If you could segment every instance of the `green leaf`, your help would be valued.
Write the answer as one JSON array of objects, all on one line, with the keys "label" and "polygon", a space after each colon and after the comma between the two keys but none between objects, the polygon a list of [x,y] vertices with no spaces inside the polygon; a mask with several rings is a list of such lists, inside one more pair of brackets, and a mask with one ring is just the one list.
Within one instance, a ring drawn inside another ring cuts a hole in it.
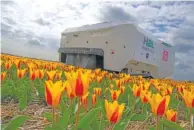
[{"label": "green leaf", "polygon": [[127,122],[122,122],[122,121],[118,123],[114,126],[113,130],[124,130],[125,129],[127,124],[129,123]]},{"label": "green leaf", "polygon": [[43,116],[49,121],[52,122],[52,114],[50,112],[46,112],[44,114],[43,112]]},{"label": "green leaf", "polygon": [[45,126],[44,130],[55,130],[50,126]]},{"label": "green leaf", "polygon": [[18,115],[20,116],[15,116],[9,123],[9,125],[8,123],[4,129],[5,130],[17,130],[20,126],[24,124],[24,123],[28,118],[29,117],[22,115]]},{"label": "green leaf", "polygon": [[169,130],[171,129],[176,130],[184,130],[184,128],[183,128],[178,124],[174,122],[166,120],[166,119],[162,120],[159,122],[165,126],[163,127],[170,128]]},{"label": "green leaf", "polygon": [[180,102],[180,101],[176,99],[176,94],[175,93],[171,94],[171,96],[169,106],[171,108],[177,108],[179,106]]},{"label": "green leaf", "polygon": [[156,127],[152,126],[152,127],[148,129],[150,130],[156,130]]},{"label": "green leaf", "polygon": [[[76,119],[76,115],[75,115],[72,117],[71,118],[69,122],[71,125],[71,123],[75,123]],[[79,116],[80,116],[80,118],[84,117],[85,113],[81,113]]]},{"label": "green leaf", "polygon": [[145,114],[134,114],[131,118],[130,120],[133,121],[142,121],[146,119],[147,117],[147,115]]},{"label": "green leaf", "polygon": [[96,118],[98,111],[99,113],[100,108],[94,108],[92,109],[79,121],[78,128],[83,128],[81,129],[88,127],[92,121]]},{"label": "green leaf", "polygon": [[69,123],[70,117],[71,109],[69,106],[69,108],[64,111],[66,112],[64,112],[62,117],[61,118],[57,123],[56,126],[57,126],[64,129],[65,128],[66,129]]},{"label": "green leaf", "polygon": [[[91,123],[89,126],[94,130],[99,130],[99,124],[100,124],[97,118],[95,118]],[[85,127],[85,129],[86,129],[86,128]]]},{"label": "green leaf", "polygon": [[[103,130],[104,128],[105,122],[104,121],[104,117],[105,116],[101,115],[101,118],[99,124],[99,130]],[[100,113],[102,114],[102,112]]]},{"label": "green leaf", "polygon": [[20,110],[24,110],[27,105],[27,92],[25,90],[23,93],[23,96],[19,98],[19,106]]}]

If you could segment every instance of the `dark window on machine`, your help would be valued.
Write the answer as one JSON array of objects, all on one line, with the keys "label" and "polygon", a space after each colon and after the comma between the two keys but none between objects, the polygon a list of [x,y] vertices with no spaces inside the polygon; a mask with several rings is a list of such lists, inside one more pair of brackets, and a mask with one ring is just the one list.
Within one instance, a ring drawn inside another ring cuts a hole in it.
[{"label": "dark window on machine", "polygon": [[146,53],[146,58],[149,58],[149,53]]},{"label": "dark window on machine", "polygon": [[62,53],[61,54],[61,62],[66,63],[66,54]]},{"label": "dark window on machine", "polygon": [[103,70],[103,56],[100,56],[96,55],[96,68],[102,68]]}]

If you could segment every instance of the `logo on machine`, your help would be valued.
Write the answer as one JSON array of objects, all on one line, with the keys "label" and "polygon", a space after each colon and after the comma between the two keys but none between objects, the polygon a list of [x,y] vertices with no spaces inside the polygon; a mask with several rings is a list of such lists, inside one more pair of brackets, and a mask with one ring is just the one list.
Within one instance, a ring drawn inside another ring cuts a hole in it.
[{"label": "logo on machine", "polygon": [[163,53],[163,59],[164,61],[168,61],[168,51],[164,50]]},{"label": "logo on machine", "polygon": [[154,42],[151,40],[147,38],[149,37],[144,37],[144,39],[142,49],[146,51],[147,52],[149,52],[154,53]]},{"label": "logo on machine", "polygon": [[153,48],[154,48],[154,46],[153,41],[149,39],[146,37],[144,37],[144,42],[143,43],[146,47]]}]

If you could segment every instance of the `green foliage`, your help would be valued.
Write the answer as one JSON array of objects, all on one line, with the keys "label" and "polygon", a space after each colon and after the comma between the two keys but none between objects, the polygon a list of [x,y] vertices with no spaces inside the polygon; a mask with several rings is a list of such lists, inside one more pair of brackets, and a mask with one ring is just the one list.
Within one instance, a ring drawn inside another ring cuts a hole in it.
[{"label": "green foliage", "polygon": [[101,108],[92,108],[84,117],[80,119],[78,126],[78,128],[79,128],[83,129],[88,127],[93,120],[95,120],[95,119],[97,116],[100,109]]},{"label": "green foliage", "polygon": [[16,116],[2,129],[5,130],[17,130],[20,126],[24,124],[24,122],[29,118],[27,116],[19,115],[20,116]]},{"label": "green foliage", "polygon": [[176,130],[184,130],[184,128],[183,128],[178,124],[174,122],[166,120],[167,119],[164,119],[159,122],[163,125],[163,127],[164,129],[162,130],[173,130],[171,129]]}]

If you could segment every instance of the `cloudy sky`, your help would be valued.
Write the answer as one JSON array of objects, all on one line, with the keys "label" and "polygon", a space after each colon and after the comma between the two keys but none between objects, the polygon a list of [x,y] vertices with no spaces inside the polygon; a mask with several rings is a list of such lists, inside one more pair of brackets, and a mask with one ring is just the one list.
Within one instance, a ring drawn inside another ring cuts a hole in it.
[{"label": "cloudy sky", "polygon": [[178,1],[174,2],[170,1],[159,1],[161,2],[153,1],[128,2],[125,0],[16,0],[14,1],[1,1],[1,51],[7,53],[25,56],[54,60],[58,60],[58,55],[57,51],[59,46],[61,33],[65,28],[79,26],[87,24],[93,24],[101,22],[122,20],[125,21],[131,21],[138,25],[142,28],[151,33],[156,37],[175,46],[176,52],[176,60],[173,78],[179,80],[194,80],[194,2],[184,2]]}]

